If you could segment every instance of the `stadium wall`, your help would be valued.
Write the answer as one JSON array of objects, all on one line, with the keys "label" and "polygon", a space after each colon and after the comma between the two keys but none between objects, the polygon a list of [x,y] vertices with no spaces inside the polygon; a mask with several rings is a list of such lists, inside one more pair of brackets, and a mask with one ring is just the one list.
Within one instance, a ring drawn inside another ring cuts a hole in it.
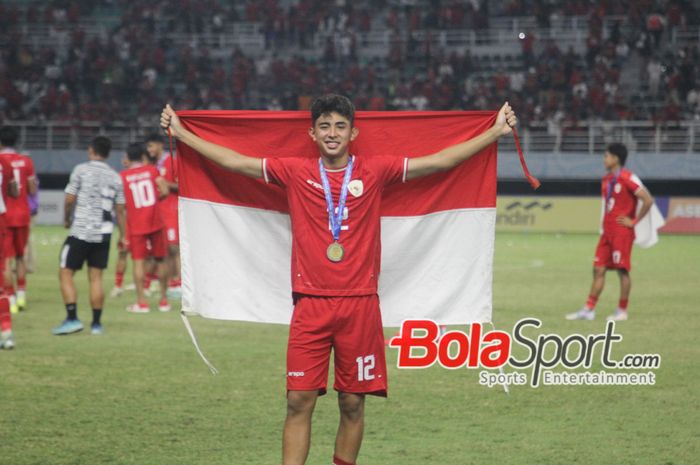
[{"label": "stadium wall", "polygon": [[[585,153],[554,153],[534,152],[525,154],[530,169],[543,183],[535,195],[523,176],[517,154],[503,150],[499,155],[498,166],[499,173],[497,231],[543,232],[597,232],[600,219],[600,179],[603,174],[602,157]],[[700,234],[700,164],[696,153],[640,153],[630,155],[629,168],[639,175],[652,193],[667,222],[662,232]],[[36,222],[40,224],[63,224],[63,190],[68,180],[68,175],[75,165],[87,161],[86,152],[79,150],[31,151],[41,185],[39,213]],[[122,152],[115,150],[107,161],[117,170],[121,169]]]}]

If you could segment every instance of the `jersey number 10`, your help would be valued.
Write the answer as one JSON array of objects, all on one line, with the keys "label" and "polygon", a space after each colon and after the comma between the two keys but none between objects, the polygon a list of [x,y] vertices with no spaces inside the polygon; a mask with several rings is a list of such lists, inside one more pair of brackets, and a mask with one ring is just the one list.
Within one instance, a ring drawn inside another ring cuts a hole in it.
[{"label": "jersey number 10", "polygon": [[156,202],[156,198],[152,182],[150,179],[146,179],[129,184],[136,209],[153,206]]}]

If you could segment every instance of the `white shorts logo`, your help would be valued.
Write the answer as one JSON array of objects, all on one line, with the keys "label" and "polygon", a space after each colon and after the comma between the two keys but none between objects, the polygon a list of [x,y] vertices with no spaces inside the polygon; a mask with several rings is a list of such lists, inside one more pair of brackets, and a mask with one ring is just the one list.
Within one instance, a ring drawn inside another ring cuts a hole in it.
[{"label": "white shorts logo", "polygon": [[305,372],[296,372],[290,371],[289,373],[288,371],[288,376],[291,377],[303,377],[305,374]]}]

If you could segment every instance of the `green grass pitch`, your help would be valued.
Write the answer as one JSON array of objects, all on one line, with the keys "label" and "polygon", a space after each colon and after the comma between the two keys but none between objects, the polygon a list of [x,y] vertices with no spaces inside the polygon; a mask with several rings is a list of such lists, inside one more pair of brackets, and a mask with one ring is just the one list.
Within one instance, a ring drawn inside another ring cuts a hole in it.
[{"label": "green grass pitch", "polygon": [[[57,282],[57,256],[65,231],[41,226],[34,231],[39,271],[29,276],[29,310],[14,317],[17,349],[0,352],[0,463],[9,465],[146,464],[161,465],[280,464],[281,430],[285,412],[285,361],[286,327],[192,319],[205,353],[221,372],[213,377],[194,351],[177,312],[136,315],[123,311],[134,295],[107,300],[104,321],[106,334],[98,338],[86,332],[66,337],[52,337],[49,330],[65,317]],[[662,360],[654,386],[512,386],[509,396],[498,386],[490,389],[478,384],[478,370],[446,370],[437,366],[422,370],[397,370],[395,349],[388,350],[390,399],[367,399],[365,438],[359,460],[362,465],[399,464],[626,464],[675,465],[700,463],[699,363],[700,237],[663,236],[656,248],[634,251],[630,319],[616,327],[625,339],[615,347],[615,353],[659,353]],[[509,331],[520,317],[538,317],[544,322],[541,331],[561,335],[603,333],[605,316],[615,307],[618,290],[618,277],[610,273],[594,322],[567,322],[562,315],[583,305],[590,283],[591,261],[597,238],[592,235],[498,234],[494,270],[494,318],[497,328]],[[337,421],[336,396],[330,394],[318,400],[309,465],[329,465]],[[79,273],[79,317],[89,323],[85,271]],[[107,292],[112,287],[113,273],[110,269],[104,282]]]}]

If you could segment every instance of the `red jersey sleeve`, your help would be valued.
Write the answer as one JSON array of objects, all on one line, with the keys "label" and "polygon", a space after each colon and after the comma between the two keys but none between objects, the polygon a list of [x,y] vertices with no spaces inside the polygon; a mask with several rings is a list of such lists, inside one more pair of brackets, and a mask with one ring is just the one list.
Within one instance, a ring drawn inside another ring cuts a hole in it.
[{"label": "red jersey sleeve", "polygon": [[366,159],[370,168],[375,174],[383,186],[387,186],[399,182],[405,182],[406,178],[408,158],[402,157],[380,156]]},{"label": "red jersey sleeve", "polygon": [[630,173],[630,175],[625,177],[625,178],[620,180],[624,185],[624,186],[630,193],[636,194],[643,186],[641,180],[634,174]]},{"label": "red jersey sleeve", "polygon": [[262,165],[263,177],[266,183],[272,183],[283,187],[287,187],[295,171],[300,167],[304,160],[301,158],[289,157],[291,158],[265,158],[261,160]]}]

